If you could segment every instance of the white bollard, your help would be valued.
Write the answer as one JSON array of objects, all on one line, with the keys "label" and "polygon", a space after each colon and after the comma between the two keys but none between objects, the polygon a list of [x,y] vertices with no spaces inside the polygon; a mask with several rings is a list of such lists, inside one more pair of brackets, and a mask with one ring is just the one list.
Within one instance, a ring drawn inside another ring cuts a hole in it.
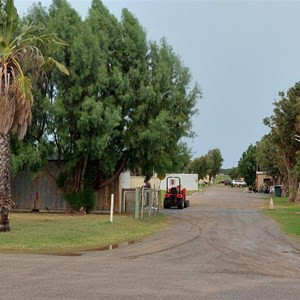
[{"label": "white bollard", "polygon": [[110,215],[110,222],[113,222],[113,216],[114,202],[114,194],[111,194],[111,200]]}]

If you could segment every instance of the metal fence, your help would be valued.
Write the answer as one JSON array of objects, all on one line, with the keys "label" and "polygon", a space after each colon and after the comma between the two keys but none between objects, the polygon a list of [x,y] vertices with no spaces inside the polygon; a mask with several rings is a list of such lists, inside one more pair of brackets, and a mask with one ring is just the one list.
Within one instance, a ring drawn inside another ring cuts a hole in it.
[{"label": "metal fence", "polygon": [[[68,206],[64,198],[63,193],[57,186],[56,180],[61,170],[57,161],[49,161],[43,173],[40,173],[38,177],[32,179],[27,168],[26,168],[12,179],[12,197],[15,204],[14,210],[33,210],[57,212],[58,211],[68,211]],[[110,208],[110,200],[111,194],[114,194],[115,199],[119,199],[119,178],[117,178],[108,185],[96,191],[95,192],[96,202],[94,211],[99,212],[108,212]],[[115,201],[115,210],[119,212],[119,201]]]},{"label": "metal fence", "polygon": [[161,211],[161,191],[156,189],[146,188],[138,188],[134,189],[122,189],[122,212],[133,212],[136,219],[143,218],[147,216],[155,215]]}]

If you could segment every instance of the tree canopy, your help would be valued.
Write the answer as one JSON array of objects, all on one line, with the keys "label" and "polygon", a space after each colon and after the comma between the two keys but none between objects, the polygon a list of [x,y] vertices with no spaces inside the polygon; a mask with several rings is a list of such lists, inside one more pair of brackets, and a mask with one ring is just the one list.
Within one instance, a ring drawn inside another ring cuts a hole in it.
[{"label": "tree canopy", "polygon": [[244,152],[243,153],[238,163],[238,166],[239,174],[241,174],[247,184],[252,186],[255,184],[256,176],[256,165],[257,167],[256,158],[256,146],[251,144],[250,144],[246,151]]},{"label": "tree canopy", "polygon": [[209,180],[210,180],[216,176],[220,171],[222,165],[223,159],[221,153],[219,149],[210,149],[206,155],[196,158],[189,163],[187,170],[189,172],[198,174],[198,179],[203,179],[207,177],[205,176],[209,176]]},{"label": "tree canopy", "polygon": [[222,166],[223,160],[221,153],[222,152],[218,149],[211,149],[213,150],[209,150],[207,154],[208,164],[208,174],[210,178],[213,178],[219,173]]},{"label": "tree canopy", "polygon": [[287,93],[281,92],[279,93],[280,99],[274,102],[274,106],[273,115],[264,119],[264,123],[271,129],[269,137],[272,145],[274,145],[274,154],[273,158],[284,180],[284,184],[289,194],[289,201],[295,201],[298,187],[299,175],[297,157],[297,152],[300,148],[300,144],[295,139],[295,135],[300,135],[300,82],[297,82],[294,86],[289,89]]},{"label": "tree canopy", "polygon": [[19,170],[25,162],[37,168],[44,164],[39,159],[35,165],[30,158],[17,150],[26,147],[30,149],[32,145],[41,150],[39,157],[45,160],[51,154],[56,156],[63,166],[64,187],[68,190],[78,191],[89,185],[96,190],[113,180],[125,167],[131,170],[140,169],[147,178],[151,177],[154,171],[161,174],[182,169],[189,158],[189,150],[181,139],[192,134],[191,117],[198,112],[195,108],[197,99],[202,95],[197,83],[191,88],[192,77],[189,70],[165,39],[158,42],[148,41],[145,30],[134,15],[129,10],[124,9],[120,20],[110,13],[100,0],[93,0],[86,19],[82,20],[66,0],[54,0],[48,11],[39,4],[33,6],[24,19],[43,25],[47,24],[48,31],[57,32],[60,38],[68,42],[68,47],[57,51],[47,50],[68,68],[70,76],[66,77],[57,72],[49,72],[47,84],[41,84],[39,77],[34,79],[33,86],[40,99],[33,108],[35,113],[34,126],[30,127],[28,138],[22,145],[15,143],[14,165]]},{"label": "tree canopy", "polygon": [[274,177],[279,175],[284,172],[284,167],[280,158],[280,154],[279,156],[278,151],[277,145],[273,142],[271,134],[270,133],[262,137],[262,138],[256,145],[256,160],[258,167],[259,170],[261,170]]},{"label": "tree canopy", "polygon": [[207,157],[208,156],[201,156],[197,158],[196,158],[189,163],[188,168],[188,172],[198,174],[198,178],[200,179],[204,179],[208,175],[209,163]]}]

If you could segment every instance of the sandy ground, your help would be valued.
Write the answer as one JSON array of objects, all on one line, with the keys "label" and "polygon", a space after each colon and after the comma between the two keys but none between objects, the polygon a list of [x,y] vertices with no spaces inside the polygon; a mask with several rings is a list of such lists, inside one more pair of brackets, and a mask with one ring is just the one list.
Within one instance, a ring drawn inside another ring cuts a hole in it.
[{"label": "sandy ground", "polygon": [[282,233],[275,222],[262,215],[259,210],[263,204],[261,195],[245,193],[241,188],[218,186],[209,188],[204,192],[192,195],[190,201],[191,207],[183,210],[172,209],[164,211],[172,218],[171,224],[165,229],[153,236],[130,245],[122,245],[115,250],[86,252],[78,256],[61,256],[0,254],[0,280],[2,292],[6,299],[300,299],[300,243],[289,238]]}]

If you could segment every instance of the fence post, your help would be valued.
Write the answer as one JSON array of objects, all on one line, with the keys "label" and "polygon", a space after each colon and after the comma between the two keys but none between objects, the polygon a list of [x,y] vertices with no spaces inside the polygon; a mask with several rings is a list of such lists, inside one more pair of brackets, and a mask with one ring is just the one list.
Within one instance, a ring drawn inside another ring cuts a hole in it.
[{"label": "fence post", "polygon": [[148,200],[148,215],[150,218],[151,214],[152,202],[152,197],[149,196],[151,196],[150,191],[151,190],[147,190],[146,193],[147,193],[146,196]]},{"label": "fence post", "polygon": [[160,188],[157,192],[158,204],[158,212],[162,211],[161,210],[161,191]]},{"label": "fence post", "polygon": [[111,200],[110,215],[110,221],[112,224],[113,220],[113,215],[114,201],[114,194],[111,194]]},{"label": "fence post", "polygon": [[140,200],[139,202],[140,198],[140,191],[139,193],[140,189],[138,187],[135,191],[135,219],[138,219],[139,217],[139,212],[140,208],[139,206]]},{"label": "fence post", "polygon": [[141,193],[141,211],[140,218],[143,219],[144,207],[144,189],[142,186]]}]

